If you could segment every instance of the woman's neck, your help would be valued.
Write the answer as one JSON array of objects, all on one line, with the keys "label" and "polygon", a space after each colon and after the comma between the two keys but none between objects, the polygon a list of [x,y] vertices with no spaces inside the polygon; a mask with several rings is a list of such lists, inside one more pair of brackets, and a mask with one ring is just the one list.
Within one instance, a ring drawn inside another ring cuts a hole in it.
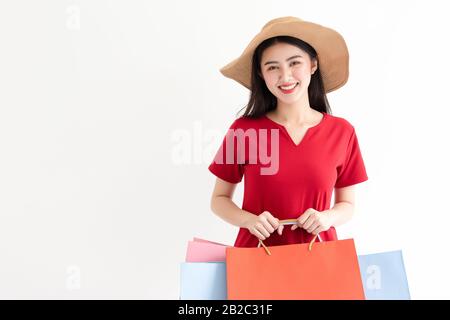
[{"label": "woman's neck", "polygon": [[309,105],[309,101],[302,102],[304,103],[298,102],[299,103],[289,105],[281,103],[277,103],[277,108],[270,113],[274,118],[280,122],[285,124],[300,125],[307,124],[314,121],[316,119],[317,115],[316,116],[317,111],[313,110]]}]

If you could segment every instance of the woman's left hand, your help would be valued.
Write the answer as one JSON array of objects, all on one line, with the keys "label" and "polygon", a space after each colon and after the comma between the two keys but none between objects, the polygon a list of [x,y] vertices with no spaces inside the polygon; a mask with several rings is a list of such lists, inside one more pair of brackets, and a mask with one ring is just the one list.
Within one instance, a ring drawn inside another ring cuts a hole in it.
[{"label": "woman's left hand", "polygon": [[315,235],[321,232],[326,231],[332,226],[332,221],[329,210],[326,210],[321,212],[316,210],[312,208],[308,208],[297,220],[297,225],[293,225],[290,230],[294,230],[300,227],[304,229],[309,233],[311,233]]}]

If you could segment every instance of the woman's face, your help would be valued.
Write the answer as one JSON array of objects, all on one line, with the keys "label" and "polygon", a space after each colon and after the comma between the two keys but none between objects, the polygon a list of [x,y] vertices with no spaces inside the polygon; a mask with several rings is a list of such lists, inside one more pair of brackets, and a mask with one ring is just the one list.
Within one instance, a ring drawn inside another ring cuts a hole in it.
[{"label": "woman's face", "polygon": [[260,68],[264,80],[270,92],[278,99],[288,104],[290,104],[298,100],[304,95],[307,97],[311,75],[317,68],[317,64],[315,60],[312,61],[307,53],[296,46],[285,43],[278,43],[268,48],[263,53]]}]

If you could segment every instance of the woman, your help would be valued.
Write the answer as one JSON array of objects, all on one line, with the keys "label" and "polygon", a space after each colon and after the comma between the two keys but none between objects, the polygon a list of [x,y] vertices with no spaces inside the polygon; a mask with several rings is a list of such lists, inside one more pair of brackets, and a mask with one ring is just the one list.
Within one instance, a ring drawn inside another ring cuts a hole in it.
[{"label": "woman", "polygon": [[[331,115],[326,93],[342,87],[348,80],[348,51],[343,37],[332,29],[293,17],[283,17],[269,21],[249,44],[240,57],[221,69],[225,76],[235,80],[250,90],[250,100],[243,115],[233,122],[209,169],[217,178],[211,201],[211,209],[224,220],[240,228],[234,246],[239,247],[256,247],[261,239],[267,245],[278,245],[310,242],[318,233],[322,241],[338,240],[335,227],[349,221],[353,215],[355,199],[355,184],[368,180],[354,127],[345,119]],[[231,200],[236,186],[245,175],[242,210]],[[291,228],[285,228],[279,220],[296,219]],[[333,188],[335,192],[335,205],[330,209]]]}]

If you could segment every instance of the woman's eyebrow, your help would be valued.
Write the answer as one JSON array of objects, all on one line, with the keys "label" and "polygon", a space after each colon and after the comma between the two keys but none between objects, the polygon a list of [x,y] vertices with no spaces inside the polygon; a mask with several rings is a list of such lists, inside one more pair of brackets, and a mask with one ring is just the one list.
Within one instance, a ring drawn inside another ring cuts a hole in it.
[{"label": "woman's eyebrow", "polygon": [[[304,58],[300,55],[296,55],[291,57],[287,59],[285,60],[288,61],[295,58]],[[264,63],[264,65],[276,63],[279,63],[276,61],[266,61],[268,62]]]}]

